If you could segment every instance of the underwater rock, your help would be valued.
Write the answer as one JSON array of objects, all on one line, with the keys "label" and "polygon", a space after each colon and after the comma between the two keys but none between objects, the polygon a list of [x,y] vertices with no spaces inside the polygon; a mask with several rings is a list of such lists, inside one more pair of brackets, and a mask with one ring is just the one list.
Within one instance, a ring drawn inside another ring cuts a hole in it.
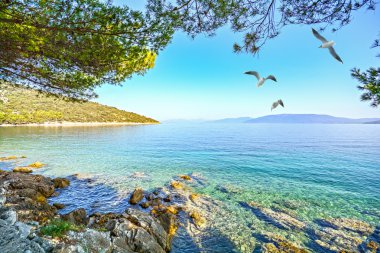
[{"label": "underwater rock", "polygon": [[13,160],[17,159],[17,156],[9,156],[7,157],[0,157],[0,161],[6,161]]},{"label": "underwater rock", "polygon": [[202,216],[201,215],[199,212],[194,210],[190,212],[190,217],[191,217],[194,224],[198,227],[203,227],[205,225],[206,221],[204,217]]},{"label": "underwater rock", "polygon": [[171,187],[173,187],[175,189],[183,189],[184,187],[184,185],[180,182],[176,181],[172,181],[171,183]]},{"label": "underwater rock", "polygon": [[189,195],[189,197],[191,201],[196,202],[197,200],[198,198],[199,200],[199,196],[200,195],[196,194],[193,193]]},{"label": "underwater rock", "polygon": [[264,253],[280,253],[280,250],[272,243],[264,243],[262,246],[261,252]]},{"label": "underwater rock", "polygon": [[54,187],[57,188],[65,188],[69,186],[70,185],[70,181],[68,179],[64,178],[63,178],[57,177],[59,178],[55,178],[53,179]]},{"label": "underwater rock", "polygon": [[315,230],[314,233],[319,238],[314,241],[321,247],[333,251],[340,252],[344,251],[353,252],[357,252],[359,245],[363,242],[363,238],[357,234],[348,231],[338,230],[329,227],[325,227],[320,230]]},{"label": "underwater rock", "polygon": [[13,172],[26,173],[32,173],[33,171],[31,168],[27,167],[15,167],[13,170]]},{"label": "underwater rock", "polygon": [[129,202],[130,204],[134,205],[140,202],[144,197],[144,192],[142,188],[136,188],[131,195]]},{"label": "underwater rock", "polygon": [[343,218],[332,218],[330,219],[322,220],[322,223],[325,223],[325,225],[330,226],[336,229],[344,229],[360,233],[367,235],[373,233],[374,231],[374,227],[362,221],[353,219]]},{"label": "underwater rock", "polygon": [[180,175],[179,177],[184,180],[189,181],[191,180],[191,177],[188,175]]},{"label": "underwater rock", "polygon": [[298,229],[302,230],[306,227],[306,223],[303,222],[293,217],[286,213],[278,211],[275,211],[271,209],[258,206],[254,203],[251,202],[247,204],[253,209],[255,214],[257,213],[258,217],[259,218],[263,218],[270,223],[290,230],[294,229]]},{"label": "underwater rock", "polygon": [[46,165],[38,161],[36,162],[35,162],[27,166],[28,167],[35,168],[36,169],[41,168]]}]

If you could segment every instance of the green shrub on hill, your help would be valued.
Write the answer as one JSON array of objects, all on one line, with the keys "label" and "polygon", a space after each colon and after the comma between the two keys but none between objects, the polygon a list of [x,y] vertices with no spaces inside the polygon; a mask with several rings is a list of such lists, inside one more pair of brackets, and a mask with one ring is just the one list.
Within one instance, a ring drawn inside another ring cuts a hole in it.
[{"label": "green shrub on hill", "polygon": [[8,101],[4,102],[0,102],[0,124],[20,124],[33,123],[60,122],[64,121],[69,122],[120,122],[143,123],[159,123],[155,120],[135,113],[125,111],[112,107],[93,102],[73,101],[69,101],[66,99],[53,96],[48,96],[29,89],[2,84],[2,89],[6,90],[5,95]]}]

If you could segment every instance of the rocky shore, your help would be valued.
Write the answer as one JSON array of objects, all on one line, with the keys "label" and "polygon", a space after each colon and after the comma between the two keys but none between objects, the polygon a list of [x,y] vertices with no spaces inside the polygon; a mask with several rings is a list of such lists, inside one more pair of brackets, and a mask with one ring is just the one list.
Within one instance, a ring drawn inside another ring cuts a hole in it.
[{"label": "rocky shore", "polygon": [[[71,183],[68,178],[51,178],[32,173],[45,165],[42,163],[36,162],[26,166],[15,167],[11,170],[5,171],[0,170],[0,253],[38,252],[76,253],[87,252],[127,252],[170,252],[173,247],[175,252],[201,252],[206,249],[216,252],[230,252],[233,248],[240,252],[292,253],[315,252],[356,252],[379,253],[380,229],[363,221],[347,218],[328,218],[310,221],[301,220],[294,211],[300,206],[297,202],[286,202],[282,208],[263,206],[255,202],[240,202],[239,212],[245,211],[255,225],[250,225],[242,222],[237,215],[222,202],[194,192],[195,188],[207,185],[207,181],[198,174],[181,175],[175,176],[167,185],[148,191],[138,187],[128,195],[128,209],[117,213],[87,213],[83,207],[67,213],[58,211],[66,206],[61,203],[52,203],[50,198],[67,190]],[[215,190],[233,197],[240,190],[234,187],[218,186]],[[23,158],[11,157],[2,157],[0,161],[8,161]],[[297,234],[307,236],[304,241]],[[264,229],[259,229],[260,223]],[[69,179],[75,180],[74,176]]]},{"label": "rocky shore", "polygon": [[[0,171],[0,248],[2,253],[37,252],[57,252],[61,253],[74,252],[169,252],[171,248],[171,241],[177,229],[177,219],[175,215],[176,211],[172,208],[152,204],[152,213],[140,211],[134,208],[129,208],[120,214],[111,213],[103,214],[96,213],[88,216],[85,209],[78,209],[64,215],[58,214],[58,208],[63,207],[58,203],[49,205],[46,199],[56,194],[58,188],[66,187],[69,183],[66,178],[58,178],[52,179],[48,177],[19,172]],[[142,199],[145,195],[137,196],[136,190],[131,199],[138,197]],[[159,203],[158,198],[154,200]]]}]

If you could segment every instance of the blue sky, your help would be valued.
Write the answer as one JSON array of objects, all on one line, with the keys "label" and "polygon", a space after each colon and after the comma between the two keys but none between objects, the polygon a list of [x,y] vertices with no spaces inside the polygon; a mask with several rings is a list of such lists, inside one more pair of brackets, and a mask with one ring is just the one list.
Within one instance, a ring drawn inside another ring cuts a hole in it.
[{"label": "blue sky", "polygon": [[[284,28],[279,36],[267,42],[258,56],[243,54],[233,54],[232,49],[233,42],[240,41],[242,34],[234,34],[226,27],[220,29],[214,37],[200,36],[193,40],[183,33],[177,33],[169,46],[158,55],[155,68],[143,76],[135,76],[124,83],[123,87],[105,85],[97,90],[99,95],[98,102],[155,118],[159,120],[178,119],[212,119],[247,116],[255,117],[279,113],[305,113],[328,114],[336,116],[358,117],[380,117],[380,108],[374,109],[368,103],[359,101],[361,92],[356,89],[357,83],[350,75],[350,68],[357,67],[364,69],[373,66],[379,66],[380,58],[376,57],[380,49],[370,49],[371,44],[380,32],[380,10],[355,13],[352,23],[333,34],[327,29],[323,34],[326,38],[336,41],[335,49],[344,61],[343,65],[331,57],[327,49],[319,49],[320,42],[312,35],[310,26],[293,25]],[[256,70],[265,76],[271,74],[276,76],[278,83],[268,81],[261,89],[256,88],[256,78],[242,74],[248,70]],[[284,100],[285,108],[279,108],[272,113],[270,109],[272,102],[280,98]]]}]

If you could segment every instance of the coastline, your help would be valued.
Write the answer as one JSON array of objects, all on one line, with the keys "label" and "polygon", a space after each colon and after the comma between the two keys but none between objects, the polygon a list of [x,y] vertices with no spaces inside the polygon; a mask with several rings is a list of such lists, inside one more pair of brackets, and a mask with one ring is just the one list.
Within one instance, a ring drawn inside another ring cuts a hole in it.
[{"label": "coastline", "polygon": [[69,127],[86,126],[90,127],[103,126],[127,126],[148,125],[153,125],[160,124],[160,122],[149,122],[145,123],[135,122],[68,122],[64,121],[62,122],[52,122],[38,123],[16,124],[0,124],[0,128],[3,127],[21,127],[25,126],[30,127]]}]

